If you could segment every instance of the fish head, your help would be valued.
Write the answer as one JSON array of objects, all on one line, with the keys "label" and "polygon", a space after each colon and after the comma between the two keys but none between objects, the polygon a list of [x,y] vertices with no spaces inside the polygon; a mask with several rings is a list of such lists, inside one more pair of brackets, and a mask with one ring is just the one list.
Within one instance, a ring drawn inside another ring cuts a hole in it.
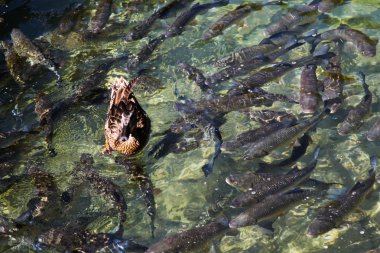
[{"label": "fish head", "polygon": [[248,214],[244,213],[242,213],[229,222],[229,227],[233,229],[235,228],[244,227],[242,226],[247,226],[247,220],[248,222],[250,218]]},{"label": "fish head", "polygon": [[232,186],[236,186],[238,184],[238,180],[236,176],[232,175],[231,175],[227,177],[226,176],[225,182],[226,180],[226,183]]},{"label": "fish head", "polygon": [[89,165],[89,166],[94,164],[94,161],[92,155],[91,155],[87,153],[83,153],[82,155],[81,153],[80,162],[81,163],[85,165]]},{"label": "fish head", "polygon": [[307,232],[307,236],[311,237],[315,237],[325,233],[334,228],[335,228],[335,224],[331,221],[328,220],[316,219],[310,225]]}]

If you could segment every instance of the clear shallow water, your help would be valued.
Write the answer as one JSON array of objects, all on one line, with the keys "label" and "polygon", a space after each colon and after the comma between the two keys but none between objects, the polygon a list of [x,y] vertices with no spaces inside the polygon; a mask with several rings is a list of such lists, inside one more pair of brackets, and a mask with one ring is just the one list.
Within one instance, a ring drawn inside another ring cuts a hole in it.
[{"label": "clear shallow water", "polygon": [[[207,212],[211,204],[226,196],[236,195],[237,191],[223,181],[231,173],[255,170],[259,161],[243,161],[240,157],[222,153],[215,165],[213,174],[205,180],[201,167],[208,159],[213,150],[213,144],[207,140],[202,140],[199,148],[180,154],[169,154],[157,161],[146,154],[162,137],[163,133],[179,115],[172,105],[177,100],[174,94],[175,86],[180,94],[196,100],[202,98],[202,93],[197,86],[177,70],[176,63],[181,60],[198,67],[207,75],[217,71],[207,63],[239,48],[256,44],[264,38],[263,32],[267,23],[287,12],[285,7],[272,6],[253,13],[244,20],[244,24],[231,26],[224,34],[206,43],[200,42],[201,35],[205,29],[227,11],[236,7],[242,1],[231,1],[230,5],[212,10],[196,18],[181,36],[166,40],[143,66],[150,69],[148,74],[158,79],[163,87],[152,94],[142,91],[135,92],[139,102],[152,120],[152,131],[150,140],[139,160],[154,185],[157,212],[155,238],[150,238],[150,218],[147,214],[142,194],[136,182],[128,177],[123,166],[116,165],[113,156],[102,156],[101,151],[104,141],[103,130],[108,101],[98,104],[84,103],[72,108],[55,122],[53,145],[58,155],[53,158],[47,156],[42,134],[30,136],[22,145],[27,146],[21,155],[15,173],[22,173],[28,160],[41,161],[43,169],[53,175],[59,190],[64,191],[73,185],[72,171],[82,152],[87,152],[94,156],[96,168],[101,175],[111,179],[121,187],[128,205],[124,236],[143,244],[149,245],[165,237],[206,222],[216,217]],[[0,132],[16,129],[37,122],[33,99],[39,90],[46,92],[54,102],[69,96],[97,65],[108,59],[129,53],[136,54],[149,39],[125,43],[121,37],[127,32],[129,25],[149,17],[155,5],[138,6],[139,12],[127,11],[126,1],[114,1],[113,13],[106,29],[95,41],[84,41],[78,34],[73,33],[56,40],[48,34],[59,21],[59,16],[73,1],[63,4],[59,1],[8,1],[9,7],[1,6],[1,12],[5,11],[10,18],[23,10],[26,18],[17,20],[11,19],[1,30],[0,39],[9,39],[10,28],[17,27],[33,38],[43,35],[51,40],[54,47],[64,51],[67,59],[60,71],[63,77],[62,85],[56,87],[53,74],[43,71],[23,88],[18,87],[7,75],[1,76],[0,85],[2,104],[0,111]],[[316,238],[310,238],[305,235],[307,227],[315,215],[320,200],[299,205],[274,223],[275,232],[273,236],[267,236],[253,226],[240,229],[238,234],[224,236],[221,240],[213,240],[221,252],[359,252],[378,247],[380,242],[380,217],[379,192],[375,191],[361,207],[366,215],[355,213],[347,219],[348,225]],[[357,133],[344,137],[337,135],[336,126],[344,116],[343,112],[323,121],[312,135],[313,143],[298,163],[302,166],[308,161],[315,146],[321,145],[319,164],[311,177],[328,182],[338,182],[349,188],[359,179],[366,177],[369,166],[369,155],[379,155],[379,144],[367,142],[365,136],[375,116],[379,116],[378,89],[379,71],[377,66],[380,55],[368,59],[356,53],[348,45],[345,49],[342,62],[343,74],[355,77],[355,72],[361,70],[367,75],[367,81],[374,96],[372,115]],[[345,23],[370,35],[379,38],[380,14],[378,1],[352,1],[336,8],[325,17],[319,19],[312,27],[322,31],[338,27],[340,23]],[[14,219],[25,210],[27,201],[36,195],[32,181],[25,179],[0,196],[0,214]],[[95,195],[85,184],[63,213],[69,219],[83,215],[111,210],[112,206],[103,198]],[[226,114],[227,122],[220,128],[223,138],[227,140],[244,131],[259,126],[240,111]],[[284,94],[298,94],[300,70],[294,70],[280,79],[265,86],[268,91]],[[102,215],[87,227],[93,232],[109,232],[115,229],[117,221],[114,215]],[[36,230],[28,236],[1,241],[1,250],[7,250],[6,244],[15,245],[13,251],[27,251],[38,234]],[[360,83],[356,81],[344,87],[345,107],[356,105],[363,95]],[[111,68],[104,80],[96,85],[108,87],[113,78],[119,75],[130,77],[123,69],[124,61]],[[148,37],[153,38],[162,34],[173,19],[157,21]],[[276,102],[270,109],[286,110],[297,115],[301,112],[298,105]],[[77,26],[77,30],[86,27],[90,16],[94,13],[95,1],[89,1],[87,11]],[[282,148],[263,158],[267,162],[287,157],[290,148]],[[296,58],[307,53],[308,47],[303,46],[282,59]],[[215,87],[223,93],[233,82],[226,82]],[[22,114],[18,119],[11,114],[16,105]],[[229,216],[237,213],[227,208],[224,213]],[[307,1],[290,1],[290,7]],[[250,110],[264,109],[255,107]]]}]

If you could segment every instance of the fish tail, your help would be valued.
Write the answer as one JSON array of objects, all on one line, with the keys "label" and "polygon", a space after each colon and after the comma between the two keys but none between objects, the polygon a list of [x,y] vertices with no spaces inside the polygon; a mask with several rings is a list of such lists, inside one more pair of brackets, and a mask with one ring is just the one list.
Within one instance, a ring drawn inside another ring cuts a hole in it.
[{"label": "fish tail", "polygon": [[271,1],[263,4],[263,6],[272,5],[285,5],[289,4],[287,2],[289,1],[285,0],[281,0],[277,1]]},{"label": "fish tail", "polygon": [[318,158],[320,150],[320,148],[318,145],[314,151],[313,155],[312,162],[316,162]]},{"label": "fish tail", "polygon": [[377,164],[377,160],[376,155],[375,157],[374,155],[370,157],[370,162],[371,168],[369,172],[369,174],[370,176],[375,174],[375,169]]},{"label": "fish tail", "polygon": [[357,74],[358,77],[362,84],[362,86],[365,91],[366,95],[369,95],[370,93],[368,84],[366,82],[365,78],[365,74],[363,72],[359,71]]},{"label": "fish tail", "polygon": [[229,4],[229,0],[213,0],[212,4],[215,6],[223,6]]}]

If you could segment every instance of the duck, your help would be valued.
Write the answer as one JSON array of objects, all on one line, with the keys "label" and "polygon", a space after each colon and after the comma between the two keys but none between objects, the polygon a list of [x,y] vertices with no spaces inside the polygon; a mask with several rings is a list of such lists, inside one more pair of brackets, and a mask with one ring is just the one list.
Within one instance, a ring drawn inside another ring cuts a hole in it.
[{"label": "duck", "polygon": [[112,151],[117,151],[122,154],[130,156],[134,155],[141,151],[148,142],[151,129],[151,121],[147,114],[142,108],[138,102],[132,91],[133,87],[138,83],[138,79],[136,78],[129,81],[122,77],[118,77],[112,82],[111,89],[111,95],[109,107],[107,113],[107,117],[104,129],[105,143],[102,153],[105,154],[112,154]]}]

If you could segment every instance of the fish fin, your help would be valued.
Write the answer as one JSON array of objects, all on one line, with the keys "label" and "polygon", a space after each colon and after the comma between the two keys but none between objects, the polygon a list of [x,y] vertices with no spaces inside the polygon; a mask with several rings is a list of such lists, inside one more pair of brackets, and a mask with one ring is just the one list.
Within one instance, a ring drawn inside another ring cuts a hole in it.
[{"label": "fish fin", "polygon": [[360,182],[356,182],[356,184],[352,187],[348,193],[349,194],[350,194],[355,191],[359,189],[365,185],[363,183],[359,181]]},{"label": "fish fin", "polygon": [[269,234],[273,234],[274,232],[273,224],[277,218],[277,217],[275,218],[261,221],[257,223],[258,228],[264,233]]},{"label": "fish fin", "polygon": [[301,193],[305,191],[299,187],[296,187],[292,189],[282,194],[285,194],[283,195],[288,194]]},{"label": "fish fin", "polygon": [[311,162],[315,162],[318,158],[320,150],[320,148],[321,147],[317,146],[314,151],[313,153],[313,157]]},{"label": "fish fin", "polygon": [[340,30],[349,29],[351,28],[346,24],[340,24],[338,28],[336,29],[342,29]]},{"label": "fish fin", "polygon": [[371,168],[369,172],[370,177],[372,174],[375,174],[375,169],[377,164],[377,160],[376,155],[375,157],[374,155],[370,157],[370,162]]}]

